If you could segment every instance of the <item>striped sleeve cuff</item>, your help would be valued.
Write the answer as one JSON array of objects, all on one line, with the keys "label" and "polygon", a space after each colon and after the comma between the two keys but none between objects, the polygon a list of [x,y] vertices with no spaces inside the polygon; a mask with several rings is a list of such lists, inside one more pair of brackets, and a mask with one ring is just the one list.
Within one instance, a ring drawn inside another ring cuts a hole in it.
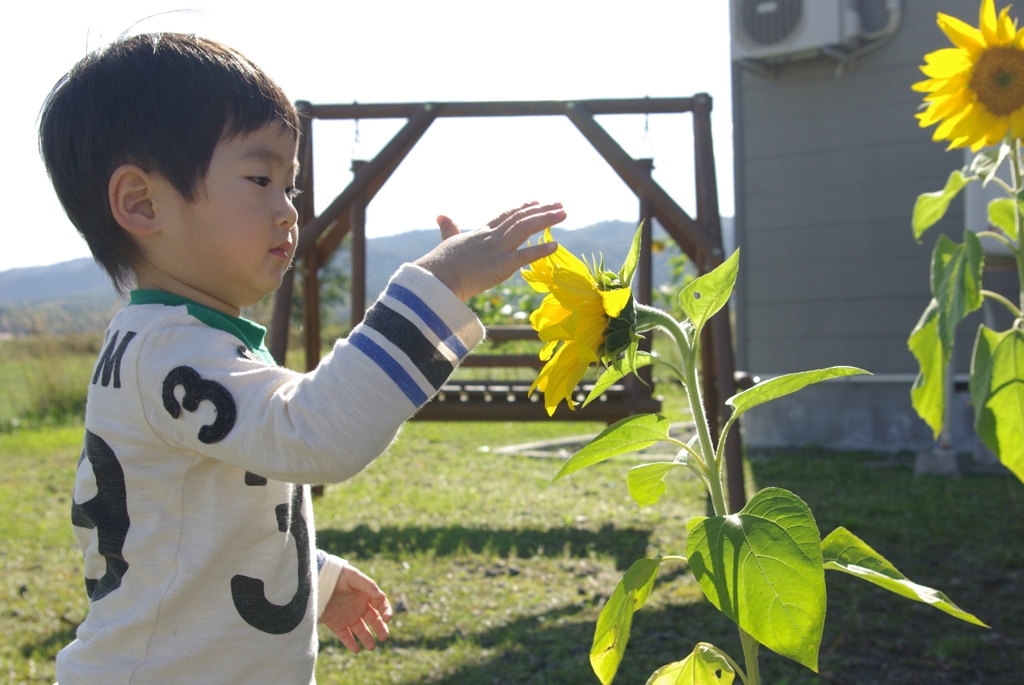
[{"label": "striped sleeve cuff", "polygon": [[379,299],[367,313],[363,322],[349,337],[349,343],[359,349],[389,377],[414,406],[420,406],[428,401],[448,379],[456,367],[483,338],[484,330],[476,316],[445,286],[426,270],[408,263],[396,273]]}]

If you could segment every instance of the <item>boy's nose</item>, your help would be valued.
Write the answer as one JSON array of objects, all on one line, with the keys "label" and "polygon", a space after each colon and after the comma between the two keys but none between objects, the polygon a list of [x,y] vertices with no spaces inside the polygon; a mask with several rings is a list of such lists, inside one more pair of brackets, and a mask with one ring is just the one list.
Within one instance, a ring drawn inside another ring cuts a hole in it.
[{"label": "boy's nose", "polygon": [[277,212],[276,221],[278,225],[285,228],[289,228],[296,224],[298,215],[290,199],[284,198]]}]

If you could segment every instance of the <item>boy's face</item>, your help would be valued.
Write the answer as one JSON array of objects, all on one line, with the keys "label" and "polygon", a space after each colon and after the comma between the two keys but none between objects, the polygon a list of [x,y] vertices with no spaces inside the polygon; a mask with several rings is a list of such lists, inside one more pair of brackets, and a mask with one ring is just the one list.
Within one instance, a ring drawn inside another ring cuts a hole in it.
[{"label": "boy's face", "polygon": [[[242,308],[256,303],[278,288],[293,256],[297,241],[297,213],[292,204],[297,166],[297,139],[291,131],[275,124],[266,126],[252,133],[221,141],[214,150],[209,168],[195,202],[188,203],[178,195],[178,203],[164,204],[173,216],[158,254],[146,254],[147,267],[140,274],[139,285],[171,291],[233,315]],[[153,279],[147,284],[146,273]]]}]

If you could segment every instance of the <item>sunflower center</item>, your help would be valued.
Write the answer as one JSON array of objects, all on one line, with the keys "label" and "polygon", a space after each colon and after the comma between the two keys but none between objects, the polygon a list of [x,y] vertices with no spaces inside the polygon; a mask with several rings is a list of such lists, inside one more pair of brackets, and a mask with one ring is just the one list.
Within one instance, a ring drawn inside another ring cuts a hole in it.
[{"label": "sunflower center", "polygon": [[1024,106],[1024,51],[1002,47],[994,47],[985,51],[976,62],[970,85],[975,92],[979,101],[991,112],[998,116],[1006,116]]}]

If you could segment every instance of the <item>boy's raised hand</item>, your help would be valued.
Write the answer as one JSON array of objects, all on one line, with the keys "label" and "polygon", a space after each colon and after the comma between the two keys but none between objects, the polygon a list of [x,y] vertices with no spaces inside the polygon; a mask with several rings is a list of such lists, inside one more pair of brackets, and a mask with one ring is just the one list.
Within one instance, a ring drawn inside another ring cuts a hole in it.
[{"label": "boy's raised hand", "polygon": [[440,244],[415,263],[431,272],[465,302],[471,297],[505,281],[519,269],[554,252],[558,246],[554,242],[521,247],[531,236],[564,220],[566,216],[560,203],[541,205],[534,202],[503,213],[480,229],[462,232],[451,219],[443,215],[437,217],[442,239]]}]

